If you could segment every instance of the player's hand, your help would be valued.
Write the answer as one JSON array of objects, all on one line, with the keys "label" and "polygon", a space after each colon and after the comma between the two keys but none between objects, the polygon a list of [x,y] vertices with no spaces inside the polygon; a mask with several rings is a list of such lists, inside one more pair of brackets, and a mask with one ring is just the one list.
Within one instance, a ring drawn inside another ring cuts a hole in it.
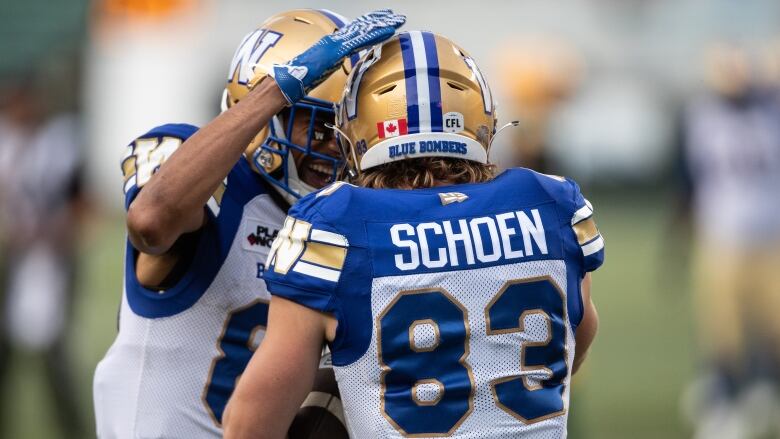
[{"label": "player's hand", "polygon": [[396,29],[405,23],[407,17],[394,13],[389,9],[383,9],[366,14],[357,18],[332,34],[324,37],[307,50],[284,65],[277,64],[273,66],[273,76],[288,102],[292,104],[304,97],[310,90],[323,81],[334,71],[339,68],[340,64],[344,58],[362,49],[379,43],[393,36]]}]

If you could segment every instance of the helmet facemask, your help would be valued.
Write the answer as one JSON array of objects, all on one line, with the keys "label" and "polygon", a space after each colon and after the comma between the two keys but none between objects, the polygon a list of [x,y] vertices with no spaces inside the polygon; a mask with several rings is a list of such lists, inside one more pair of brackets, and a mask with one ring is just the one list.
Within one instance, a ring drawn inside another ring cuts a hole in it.
[{"label": "helmet facemask", "polygon": [[332,102],[310,97],[307,97],[292,106],[286,111],[275,116],[269,125],[268,136],[254,153],[251,159],[257,170],[269,181],[284,191],[285,198],[292,203],[300,196],[314,191],[321,187],[336,181],[346,163],[340,153],[330,143],[334,134],[328,126],[334,121],[335,113]]}]

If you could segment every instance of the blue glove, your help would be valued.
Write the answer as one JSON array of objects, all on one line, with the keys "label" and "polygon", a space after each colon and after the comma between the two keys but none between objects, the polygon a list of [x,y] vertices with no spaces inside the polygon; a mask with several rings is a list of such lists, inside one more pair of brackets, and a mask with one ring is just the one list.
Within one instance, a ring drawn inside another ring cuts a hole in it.
[{"label": "blue glove", "polygon": [[405,23],[406,16],[393,13],[389,8],[369,13],[357,18],[332,34],[325,36],[304,52],[283,65],[274,64],[272,75],[288,102],[292,104],[303,98],[310,90],[323,81],[334,71],[339,68],[344,58],[366,47],[372,46],[385,40],[394,35],[396,29]]}]

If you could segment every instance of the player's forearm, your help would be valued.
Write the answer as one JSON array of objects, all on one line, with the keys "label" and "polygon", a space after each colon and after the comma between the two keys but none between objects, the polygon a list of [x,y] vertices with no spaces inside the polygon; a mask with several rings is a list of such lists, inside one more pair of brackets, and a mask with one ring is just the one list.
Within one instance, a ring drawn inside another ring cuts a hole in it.
[{"label": "player's forearm", "polygon": [[592,277],[588,272],[584,277],[581,283],[581,291],[583,307],[583,316],[577,328],[575,335],[575,356],[572,367],[572,374],[577,372],[587,356],[590,347],[598,331],[599,319],[597,311],[591,297]]},{"label": "player's forearm", "polygon": [[223,419],[224,439],[281,439],[285,437],[296,411],[313,383],[313,373],[297,373],[298,368],[293,364],[280,368],[269,365],[273,362],[284,362],[284,360],[266,358],[256,362],[254,358],[245,372],[228,404]]},{"label": "player's forearm", "polygon": [[[223,420],[225,439],[266,438],[284,438],[298,409],[313,385],[324,338],[324,323],[326,319],[322,314],[274,295],[271,301],[268,316],[268,329],[260,346],[253,356],[243,374],[228,404],[227,412]],[[291,340],[288,334],[297,334]]]},{"label": "player's forearm", "polygon": [[591,300],[586,306],[585,316],[577,329],[575,336],[575,347],[576,351],[572,369],[572,374],[577,372],[587,356],[591,345],[595,338],[598,331],[598,327],[599,321],[597,311]]},{"label": "player's forearm", "polygon": [[201,227],[204,219],[203,206],[235,164],[258,131],[270,121],[273,116],[284,108],[286,101],[273,80],[266,79],[237,104],[200,129],[179,148],[151,179],[130,206],[127,222],[130,240],[138,250],[152,254],[158,254],[167,251],[181,234],[196,230]]},{"label": "player's forearm", "polygon": [[256,417],[256,411],[250,408],[255,404],[261,404],[261,401],[245,400],[234,396],[229,402],[225,410],[223,417],[223,426],[224,428],[223,437],[227,439],[284,439],[286,434],[283,428],[277,428],[273,425],[258,425]]}]

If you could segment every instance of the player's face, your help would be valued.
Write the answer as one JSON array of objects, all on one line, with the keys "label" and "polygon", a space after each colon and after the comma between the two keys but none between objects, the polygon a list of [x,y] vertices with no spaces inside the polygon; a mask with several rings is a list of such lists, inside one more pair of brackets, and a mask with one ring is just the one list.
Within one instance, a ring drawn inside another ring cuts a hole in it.
[{"label": "player's face", "polygon": [[[296,150],[292,151],[299,178],[305,183],[316,188],[320,188],[332,182],[333,168],[333,163],[329,161],[320,159],[306,155]],[[325,123],[333,124],[332,114],[317,114],[313,127],[312,142],[312,151],[340,159],[341,155],[333,131],[325,126]],[[310,121],[310,112],[306,110],[297,110],[290,141],[299,145],[306,145]]]}]

